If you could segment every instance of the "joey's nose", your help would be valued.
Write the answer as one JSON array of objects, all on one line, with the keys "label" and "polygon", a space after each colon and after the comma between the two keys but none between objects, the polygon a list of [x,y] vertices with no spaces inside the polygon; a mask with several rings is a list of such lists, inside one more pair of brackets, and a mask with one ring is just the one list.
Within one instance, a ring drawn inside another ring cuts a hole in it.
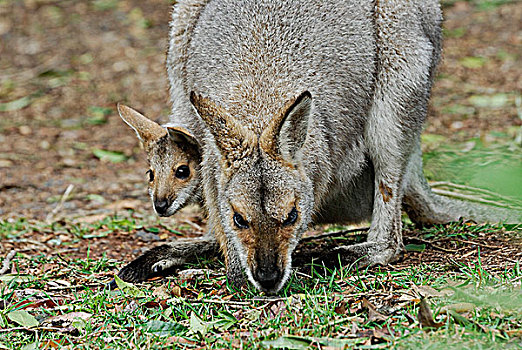
[{"label": "joey's nose", "polygon": [[281,274],[279,268],[270,269],[266,269],[261,268],[256,270],[254,276],[255,280],[259,283],[262,288],[269,291],[274,289],[280,281]]},{"label": "joey's nose", "polygon": [[156,200],[154,203],[154,207],[158,215],[163,216],[166,214],[169,207],[169,202],[166,200]]}]

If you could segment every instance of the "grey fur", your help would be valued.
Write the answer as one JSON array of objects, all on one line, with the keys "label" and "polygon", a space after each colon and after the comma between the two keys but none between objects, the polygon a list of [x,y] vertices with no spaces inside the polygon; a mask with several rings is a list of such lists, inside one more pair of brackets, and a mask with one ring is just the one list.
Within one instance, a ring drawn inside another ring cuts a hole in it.
[{"label": "grey fur", "polygon": [[[372,219],[366,243],[338,248],[343,260],[358,261],[364,264],[385,264],[395,259],[402,250],[401,209],[403,204],[413,221],[420,223],[439,223],[457,220],[461,217],[483,221],[503,219],[520,221],[520,213],[484,209],[433,194],[422,173],[420,138],[435,70],[441,55],[441,11],[436,0],[399,1],[331,0],[318,2],[303,0],[214,0],[204,1],[182,0],[174,8],[167,67],[171,86],[171,97],[176,120],[189,127],[199,141],[202,160],[200,178],[212,233],[205,238],[212,248],[217,242],[225,253],[229,279],[240,282],[244,272],[256,288],[275,293],[287,282],[291,266],[291,255],[302,234],[312,222],[357,222]],[[175,266],[182,254],[174,242],[170,251],[155,258],[152,250],[144,267],[134,262],[126,268],[124,278],[136,281],[151,273],[150,266]],[[233,217],[239,213],[249,225],[247,232],[235,226]],[[290,101],[308,91],[312,99],[289,107]],[[293,206],[298,209],[298,219],[288,227],[285,223]],[[263,284],[259,275],[280,274],[274,284]],[[289,116],[277,122],[281,111]],[[188,255],[195,254],[196,249],[187,248]]]}]

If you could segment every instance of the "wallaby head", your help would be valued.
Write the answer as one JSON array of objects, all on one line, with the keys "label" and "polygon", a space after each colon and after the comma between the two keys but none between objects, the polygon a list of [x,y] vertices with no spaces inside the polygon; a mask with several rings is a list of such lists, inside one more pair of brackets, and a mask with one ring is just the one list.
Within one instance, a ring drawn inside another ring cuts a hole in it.
[{"label": "wallaby head", "polygon": [[291,254],[311,219],[313,207],[313,193],[312,182],[308,178],[300,163],[301,150],[306,138],[312,106],[312,96],[307,91],[283,104],[268,126],[258,135],[243,125],[223,108],[215,104],[210,99],[191,93],[191,100],[198,113],[209,128],[221,157],[221,171],[217,172],[217,188],[218,212],[227,240],[231,240],[239,253],[242,266],[251,282],[259,289],[270,292],[276,292],[283,286],[289,277],[291,265]]},{"label": "wallaby head", "polygon": [[132,108],[119,104],[118,109],[120,117],[135,131],[145,150],[150,169],[146,173],[149,186],[149,192],[154,209],[159,216],[168,216],[172,215],[189,202],[197,202],[199,195],[199,179],[198,175],[200,160],[200,155],[197,141],[189,130],[182,126],[169,124],[162,126],[144,116]]}]

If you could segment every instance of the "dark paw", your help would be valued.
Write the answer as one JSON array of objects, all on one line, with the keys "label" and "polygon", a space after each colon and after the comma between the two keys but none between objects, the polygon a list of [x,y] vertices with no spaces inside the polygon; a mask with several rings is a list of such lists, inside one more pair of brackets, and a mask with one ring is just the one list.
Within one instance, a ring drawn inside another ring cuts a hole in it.
[{"label": "dark paw", "polygon": [[164,276],[169,274],[173,267],[178,266],[184,263],[182,259],[174,257],[172,253],[172,248],[168,245],[163,245],[151,249],[122,268],[118,274],[118,277],[127,282],[135,283],[144,281],[157,276]]}]

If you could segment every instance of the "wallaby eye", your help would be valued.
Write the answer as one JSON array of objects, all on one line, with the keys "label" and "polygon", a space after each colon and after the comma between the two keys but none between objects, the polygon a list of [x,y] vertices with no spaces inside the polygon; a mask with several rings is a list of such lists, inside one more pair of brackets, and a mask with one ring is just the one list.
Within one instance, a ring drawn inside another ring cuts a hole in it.
[{"label": "wallaby eye", "polygon": [[241,229],[245,229],[249,228],[248,222],[239,214],[238,213],[234,213],[233,219],[234,223],[237,227]]},{"label": "wallaby eye", "polygon": [[149,182],[153,182],[154,180],[154,172],[150,169],[145,173],[147,174],[149,178]]},{"label": "wallaby eye", "polygon": [[282,224],[284,226],[286,226],[291,225],[295,223],[298,217],[298,213],[295,207],[294,206],[288,215],[288,216]]},{"label": "wallaby eye", "polygon": [[189,177],[190,173],[190,168],[186,165],[180,165],[176,170],[175,174],[176,178],[181,179],[185,179]]}]

